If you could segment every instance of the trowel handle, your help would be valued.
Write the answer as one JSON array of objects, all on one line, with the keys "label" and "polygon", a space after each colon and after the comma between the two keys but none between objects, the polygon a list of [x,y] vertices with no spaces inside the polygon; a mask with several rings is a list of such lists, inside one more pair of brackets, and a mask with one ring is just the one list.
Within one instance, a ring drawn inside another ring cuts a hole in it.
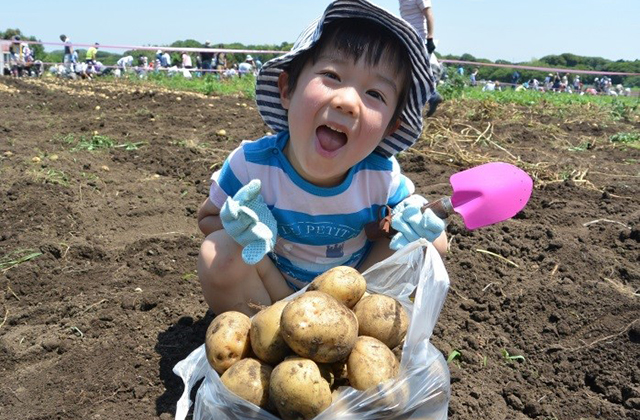
[{"label": "trowel handle", "polygon": [[[398,232],[391,227],[391,208],[387,206],[387,214],[383,218],[380,214],[379,220],[368,223],[365,227],[365,232],[368,239],[374,241],[384,237],[391,238]],[[428,203],[421,208],[422,213],[423,212],[430,208],[440,219],[445,219],[454,212],[450,197],[444,197],[435,201]]]},{"label": "trowel handle", "polygon": [[421,208],[421,211],[424,213],[427,209],[431,209],[439,218],[444,219],[448,218],[454,211],[451,201],[451,197],[443,197],[435,201],[428,203]]}]

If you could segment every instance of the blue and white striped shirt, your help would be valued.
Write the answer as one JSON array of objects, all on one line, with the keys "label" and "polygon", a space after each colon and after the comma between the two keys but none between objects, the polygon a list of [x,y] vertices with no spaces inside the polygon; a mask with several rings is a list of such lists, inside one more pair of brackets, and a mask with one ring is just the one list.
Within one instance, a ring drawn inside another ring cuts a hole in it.
[{"label": "blue and white striped shirt", "polygon": [[294,169],[282,151],[289,140],[289,131],[284,131],[275,135],[267,136],[255,141],[245,141],[228,156],[221,169],[213,174],[209,200],[220,209],[228,197],[233,197],[239,189],[253,179],[260,179],[262,184],[261,195],[273,214],[278,224],[278,235],[274,252],[269,255],[293,288],[299,289],[330,268],[340,265],[357,266],[367,254],[373,244],[365,238],[364,225],[377,219],[380,207],[387,205],[394,207],[414,192],[414,185],[406,176],[402,175],[396,159],[373,153],[350,169],[343,183],[332,187],[319,187],[304,180]]}]

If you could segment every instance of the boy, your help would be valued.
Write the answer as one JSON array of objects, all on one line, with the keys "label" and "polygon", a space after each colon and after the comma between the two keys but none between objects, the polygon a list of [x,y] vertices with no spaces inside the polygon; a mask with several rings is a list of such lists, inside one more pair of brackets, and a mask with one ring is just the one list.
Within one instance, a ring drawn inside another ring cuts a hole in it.
[{"label": "boy", "polygon": [[[307,285],[317,275],[334,266],[349,265],[363,271],[411,241],[425,236],[443,254],[446,250],[444,223],[429,210],[422,215],[419,208],[427,201],[414,194],[413,183],[402,174],[393,155],[411,146],[422,132],[422,109],[434,87],[423,43],[408,23],[363,0],[339,0],[330,4],[322,17],[303,32],[291,51],[264,64],[257,77],[256,88],[258,109],[266,123],[278,133],[252,142],[245,142],[230,154],[220,171],[214,174],[209,198],[204,201],[198,213],[199,228],[207,236],[200,250],[198,273],[205,299],[215,314],[234,309],[251,315],[256,305],[268,305]],[[393,227],[400,232],[390,240],[368,241],[363,226],[377,218],[381,208],[393,207]]]}]

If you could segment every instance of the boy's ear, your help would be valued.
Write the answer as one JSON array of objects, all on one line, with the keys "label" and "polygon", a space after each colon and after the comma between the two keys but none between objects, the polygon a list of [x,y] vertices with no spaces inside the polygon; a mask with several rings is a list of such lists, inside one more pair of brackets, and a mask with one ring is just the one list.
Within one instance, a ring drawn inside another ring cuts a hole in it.
[{"label": "boy's ear", "polygon": [[393,125],[389,127],[385,135],[385,138],[393,133],[400,127],[401,123],[401,118],[398,118]]},{"label": "boy's ear", "polygon": [[288,110],[290,103],[288,83],[289,79],[289,74],[285,71],[280,73],[278,80],[278,86],[280,93],[280,98],[282,106],[284,109]]}]

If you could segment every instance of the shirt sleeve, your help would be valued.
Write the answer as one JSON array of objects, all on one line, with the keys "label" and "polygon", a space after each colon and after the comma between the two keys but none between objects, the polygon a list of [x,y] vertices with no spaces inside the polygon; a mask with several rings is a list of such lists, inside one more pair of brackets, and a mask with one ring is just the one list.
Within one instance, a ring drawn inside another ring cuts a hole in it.
[{"label": "shirt sleeve", "polygon": [[402,201],[411,195],[415,192],[415,187],[412,181],[402,173],[400,167],[394,157],[393,160],[394,162],[392,170],[392,181],[390,184],[389,198],[386,204],[393,208]]},{"label": "shirt sleeve", "polygon": [[432,7],[432,3],[431,0],[416,0],[416,4],[419,6],[421,10],[423,10],[427,8]]},{"label": "shirt sleeve", "polygon": [[210,189],[209,199],[216,207],[221,208],[228,197],[233,197],[239,190],[244,185],[249,182],[243,148],[242,145],[232,152],[227,158],[223,164],[222,168],[214,173],[211,178],[212,182]]}]

